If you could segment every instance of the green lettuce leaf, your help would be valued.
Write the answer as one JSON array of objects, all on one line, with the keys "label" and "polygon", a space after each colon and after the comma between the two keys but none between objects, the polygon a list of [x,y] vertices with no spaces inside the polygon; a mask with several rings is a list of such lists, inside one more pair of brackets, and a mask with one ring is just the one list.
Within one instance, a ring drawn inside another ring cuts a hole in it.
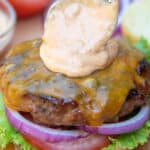
[{"label": "green lettuce leaf", "polygon": [[141,38],[139,41],[139,42],[136,43],[134,47],[136,48],[145,54],[147,60],[150,64],[150,47],[147,40],[145,38]]},{"label": "green lettuce leaf", "polygon": [[30,144],[26,142],[19,132],[17,131],[11,126],[6,117],[4,109],[2,94],[0,92],[0,147],[3,148],[4,148],[8,145],[6,144],[12,143],[19,146],[22,150],[35,150],[35,148],[30,145]]},{"label": "green lettuce leaf", "polygon": [[146,122],[143,127],[131,133],[125,134],[119,136],[115,139],[116,138],[110,138],[112,137],[109,138],[111,142],[111,144],[107,147],[102,150],[116,150],[118,148],[125,150],[127,149],[129,150],[133,150],[139,146],[139,145],[143,145],[147,142],[150,135],[150,120]]}]

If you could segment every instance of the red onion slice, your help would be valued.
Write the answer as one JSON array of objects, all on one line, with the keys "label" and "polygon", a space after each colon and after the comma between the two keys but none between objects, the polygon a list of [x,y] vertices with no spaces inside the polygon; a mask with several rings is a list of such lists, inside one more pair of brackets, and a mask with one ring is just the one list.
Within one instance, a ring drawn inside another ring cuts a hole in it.
[{"label": "red onion slice", "polygon": [[117,123],[105,124],[103,125],[98,127],[84,126],[78,127],[81,129],[86,131],[90,133],[94,133],[106,135],[115,135],[127,133],[134,131],[140,128],[149,118],[150,112],[150,107],[148,106],[143,107],[140,111],[139,111],[137,115],[128,120],[121,122]]},{"label": "red onion slice", "polygon": [[89,134],[86,132],[78,130],[66,130],[54,129],[50,128],[35,124],[30,121],[26,119],[19,113],[8,108],[6,108],[6,114],[8,118],[8,119],[14,128],[20,132],[20,133],[28,135],[37,138],[38,136],[38,138],[47,142],[56,142],[69,141],[85,137],[87,137]]}]

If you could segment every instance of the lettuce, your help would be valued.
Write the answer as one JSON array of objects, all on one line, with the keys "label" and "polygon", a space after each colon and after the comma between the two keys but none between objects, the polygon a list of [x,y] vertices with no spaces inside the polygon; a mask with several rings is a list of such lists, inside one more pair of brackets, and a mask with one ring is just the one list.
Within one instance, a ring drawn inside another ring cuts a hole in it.
[{"label": "lettuce", "polygon": [[8,145],[6,144],[12,143],[19,146],[22,150],[35,150],[35,148],[30,145],[30,144],[25,141],[25,140],[18,131],[17,131],[12,127],[8,121],[6,116],[5,113],[3,102],[2,94],[0,92],[0,146],[2,149],[6,147]]},{"label": "lettuce", "polygon": [[119,148],[123,150],[127,150],[125,149],[132,150],[136,148],[140,145],[144,145],[147,142],[150,135],[150,120],[146,122],[143,127],[131,133],[125,134],[119,136],[115,139],[116,138],[110,138],[112,137],[109,138],[111,142],[111,144],[107,147],[102,150],[117,150],[115,149]]},{"label": "lettuce", "polygon": [[142,52],[143,52],[146,57],[146,59],[150,64],[150,47],[147,40],[144,38],[142,38],[138,41],[140,42],[138,42],[133,46],[136,48]]}]

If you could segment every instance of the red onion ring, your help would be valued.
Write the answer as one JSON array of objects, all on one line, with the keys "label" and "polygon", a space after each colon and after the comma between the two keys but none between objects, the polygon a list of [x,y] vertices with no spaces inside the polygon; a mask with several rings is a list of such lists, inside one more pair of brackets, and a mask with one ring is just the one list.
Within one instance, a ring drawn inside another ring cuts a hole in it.
[{"label": "red onion ring", "polygon": [[38,138],[47,142],[56,142],[69,141],[81,138],[87,137],[89,134],[86,132],[78,130],[66,130],[54,129],[50,128],[35,124],[30,121],[26,119],[19,113],[8,108],[6,108],[6,114],[8,119],[12,125],[16,130],[20,131],[20,133],[28,135],[37,138],[38,136]]},{"label": "red onion ring", "polygon": [[150,112],[150,107],[148,106],[143,107],[140,111],[139,111],[137,115],[128,120],[117,123],[104,124],[104,125],[98,127],[84,126],[78,127],[81,129],[86,131],[90,133],[95,133],[105,135],[115,135],[128,133],[136,130],[140,128],[149,118]]},{"label": "red onion ring", "polygon": [[121,25],[117,25],[117,26],[114,33],[113,33],[112,37],[115,37],[123,35],[122,34],[122,32]]}]

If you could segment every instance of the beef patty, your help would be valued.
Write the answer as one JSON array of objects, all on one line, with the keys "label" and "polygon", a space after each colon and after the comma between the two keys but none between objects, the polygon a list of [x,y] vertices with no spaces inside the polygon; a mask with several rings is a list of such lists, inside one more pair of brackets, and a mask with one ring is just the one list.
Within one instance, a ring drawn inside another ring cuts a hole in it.
[{"label": "beef patty", "polygon": [[[50,126],[71,126],[87,124],[86,120],[83,115],[78,106],[76,103],[70,102],[64,103],[66,102],[62,99],[58,99],[56,100],[55,98],[42,96],[37,97],[32,95],[25,95],[24,99],[25,98],[29,102],[28,105],[29,105],[31,110],[29,114],[20,112],[26,115],[30,115],[30,119],[36,123],[43,125]],[[130,97],[129,99],[127,98],[120,111],[117,115],[110,119],[105,121],[106,122],[108,123],[117,122],[124,119],[127,116],[134,111],[138,109],[147,104],[147,100],[146,95],[141,93],[141,92],[134,89],[130,91],[128,97]],[[56,105],[55,101],[59,102]],[[134,93],[136,90],[136,94]],[[146,86],[145,89],[146,91]]]},{"label": "beef patty", "polygon": [[149,74],[148,72],[149,64],[144,61],[144,57],[141,53],[118,40],[119,48],[119,53],[115,60],[110,66],[103,70],[100,70],[84,78],[69,78],[60,73],[55,73],[48,70],[44,65],[39,55],[39,51],[41,40],[35,40],[20,44],[10,51],[3,63],[3,65],[0,70],[0,75],[1,87],[7,107],[14,109],[21,112],[29,113],[34,121],[40,124],[58,126],[63,125],[63,126],[86,125],[84,124],[93,125],[99,125],[103,122],[117,121],[130,113],[134,110],[146,104],[146,100],[149,90],[148,82]]}]

